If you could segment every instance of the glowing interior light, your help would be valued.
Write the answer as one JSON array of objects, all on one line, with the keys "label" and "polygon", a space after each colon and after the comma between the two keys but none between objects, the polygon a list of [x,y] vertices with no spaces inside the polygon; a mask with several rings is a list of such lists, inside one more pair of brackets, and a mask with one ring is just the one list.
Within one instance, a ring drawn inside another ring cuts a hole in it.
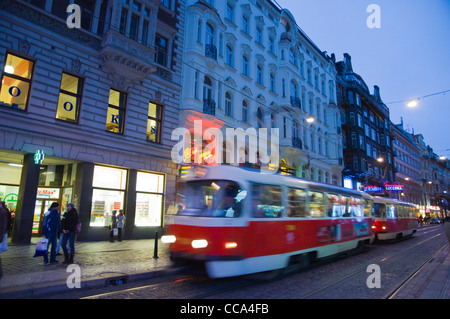
[{"label": "glowing interior light", "polygon": [[14,74],[14,67],[11,65],[6,65],[4,68],[4,72],[10,74]]}]

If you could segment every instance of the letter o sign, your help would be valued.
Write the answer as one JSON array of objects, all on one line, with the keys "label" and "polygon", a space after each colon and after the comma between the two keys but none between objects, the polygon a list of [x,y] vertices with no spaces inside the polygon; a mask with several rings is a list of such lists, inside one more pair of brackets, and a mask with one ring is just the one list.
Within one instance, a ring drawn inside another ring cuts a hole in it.
[{"label": "letter o sign", "polygon": [[20,96],[21,94],[21,90],[16,86],[11,86],[8,91],[11,96],[16,97]]},{"label": "letter o sign", "polygon": [[73,104],[70,102],[65,102],[63,106],[65,110],[69,112],[73,110]]}]

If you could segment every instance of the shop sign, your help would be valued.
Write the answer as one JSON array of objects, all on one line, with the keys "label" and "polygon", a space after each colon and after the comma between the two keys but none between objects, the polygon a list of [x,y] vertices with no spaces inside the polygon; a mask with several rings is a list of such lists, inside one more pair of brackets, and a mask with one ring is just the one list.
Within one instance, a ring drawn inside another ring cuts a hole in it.
[{"label": "shop sign", "polygon": [[34,160],[36,165],[41,165],[44,159],[45,155],[43,150],[37,150],[34,156]]},{"label": "shop sign", "polygon": [[383,188],[378,186],[367,186],[363,187],[365,192],[368,192],[379,193],[383,192]]},{"label": "shop sign", "polygon": [[386,191],[403,191],[404,186],[403,185],[395,184],[386,184],[385,187]]},{"label": "shop sign", "polygon": [[37,198],[48,198],[59,199],[60,191],[59,189],[47,188],[38,188],[37,193]]}]

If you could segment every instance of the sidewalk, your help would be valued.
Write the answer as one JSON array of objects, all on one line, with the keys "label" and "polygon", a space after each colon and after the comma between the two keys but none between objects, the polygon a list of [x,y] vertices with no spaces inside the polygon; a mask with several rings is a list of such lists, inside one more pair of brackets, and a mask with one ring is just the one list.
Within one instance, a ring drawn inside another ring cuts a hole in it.
[{"label": "sidewalk", "polygon": [[[81,274],[81,289],[85,289],[102,287],[115,280],[122,280],[129,281],[142,280],[157,276],[161,276],[167,273],[171,264],[167,246],[159,242],[158,249],[158,258],[154,259],[154,239],[150,240],[130,240],[112,243],[108,241],[96,242],[75,242],[75,263],[80,266]],[[67,286],[67,280],[73,271],[67,272],[67,265],[61,264],[65,256],[56,256],[60,264],[44,266],[43,257],[33,257],[35,249],[35,244],[40,238],[33,238],[31,244],[8,244],[8,251],[1,254],[3,270],[3,279],[0,283],[0,299],[27,298],[39,297],[43,298],[47,295],[58,293],[63,293],[72,291]]]}]

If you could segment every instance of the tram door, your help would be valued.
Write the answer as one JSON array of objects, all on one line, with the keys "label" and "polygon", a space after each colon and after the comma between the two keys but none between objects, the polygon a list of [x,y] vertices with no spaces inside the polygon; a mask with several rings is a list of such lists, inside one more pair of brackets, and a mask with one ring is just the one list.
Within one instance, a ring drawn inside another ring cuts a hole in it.
[{"label": "tram door", "polygon": [[36,201],[34,214],[32,231],[32,235],[33,237],[37,237],[42,236],[42,235],[41,231],[43,218],[45,213],[49,208],[52,202],[56,201],[56,198],[55,200],[51,200],[37,199]]}]

